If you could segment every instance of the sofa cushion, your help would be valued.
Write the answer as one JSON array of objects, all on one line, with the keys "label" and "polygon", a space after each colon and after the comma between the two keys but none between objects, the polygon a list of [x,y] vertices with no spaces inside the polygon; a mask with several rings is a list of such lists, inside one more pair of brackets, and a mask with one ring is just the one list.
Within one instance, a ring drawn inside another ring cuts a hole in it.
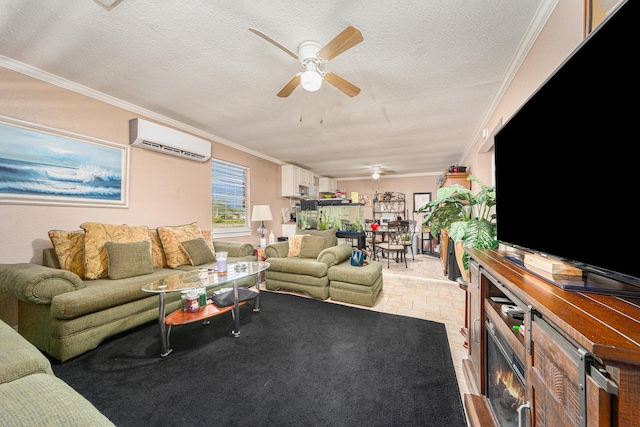
[{"label": "sofa cushion", "polygon": [[153,265],[153,267],[167,267],[166,258],[162,245],[162,243],[159,237],[157,229],[149,229],[148,232],[151,243],[151,250]]},{"label": "sofa cushion", "polygon": [[96,279],[108,277],[108,256],[104,244],[107,242],[128,243],[149,240],[148,226],[135,226],[106,224],[91,222],[86,222],[80,225],[85,232],[84,248],[85,270],[85,279]]},{"label": "sofa cushion", "polygon": [[0,342],[2,342],[2,346],[0,346],[0,384],[13,381],[24,376],[36,373],[40,373],[53,374],[50,363],[43,354],[16,331],[4,322],[0,320]]},{"label": "sofa cushion", "polygon": [[287,257],[299,257],[303,237],[308,236],[308,234],[296,234],[289,237],[288,242],[288,247],[289,249]]},{"label": "sofa cushion", "polygon": [[119,279],[149,274],[153,273],[153,263],[150,248],[151,244],[148,240],[139,242],[125,243],[105,242],[105,247],[108,254],[108,277],[111,279]]},{"label": "sofa cushion", "polygon": [[325,243],[326,239],[322,237],[316,236],[304,236],[301,240],[300,250],[299,257],[304,258],[311,258],[316,259],[320,253],[325,247]]},{"label": "sofa cushion", "polygon": [[194,223],[177,226],[162,226],[157,228],[160,239],[162,243],[167,262],[167,266],[171,268],[175,268],[182,265],[191,265],[180,244],[182,242],[199,238],[204,238],[198,223]]},{"label": "sofa cushion", "polygon": [[296,229],[295,235],[303,235],[301,234],[320,237],[323,237],[325,240],[325,248],[329,248],[338,244],[338,240],[336,235],[337,229],[321,230],[306,230]]},{"label": "sofa cushion", "polygon": [[53,426],[115,426],[112,422],[105,416],[88,400],[59,378],[50,374],[37,373],[19,379],[10,383],[0,385],[0,400],[2,404],[2,410],[0,410],[0,425],[7,426],[28,426],[32,425]]},{"label": "sofa cushion", "polygon": [[197,238],[180,243],[191,265],[200,265],[212,262],[216,260],[215,254],[210,248],[204,238]]},{"label": "sofa cushion", "polygon": [[84,244],[85,234],[84,230],[71,231],[55,230],[51,230],[47,233],[53,245],[59,263],[61,268],[77,274],[81,278],[85,277],[84,260]]}]

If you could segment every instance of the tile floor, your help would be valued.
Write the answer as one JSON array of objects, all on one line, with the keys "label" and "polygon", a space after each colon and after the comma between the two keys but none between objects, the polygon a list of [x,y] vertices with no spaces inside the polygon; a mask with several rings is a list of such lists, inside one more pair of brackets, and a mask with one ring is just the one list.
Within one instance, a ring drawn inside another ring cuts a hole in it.
[{"label": "tile floor", "polygon": [[415,255],[414,260],[409,253],[407,260],[407,267],[402,263],[396,263],[392,260],[388,268],[386,259],[382,260],[383,268],[383,289],[379,294],[375,305],[369,309],[376,311],[419,318],[443,323],[447,330],[450,348],[461,395],[469,392],[462,368],[462,362],[467,355],[463,337],[459,330],[464,326],[465,302],[465,291],[460,288],[458,283],[451,281],[445,276],[442,261],[437,257],[420,254]]}]

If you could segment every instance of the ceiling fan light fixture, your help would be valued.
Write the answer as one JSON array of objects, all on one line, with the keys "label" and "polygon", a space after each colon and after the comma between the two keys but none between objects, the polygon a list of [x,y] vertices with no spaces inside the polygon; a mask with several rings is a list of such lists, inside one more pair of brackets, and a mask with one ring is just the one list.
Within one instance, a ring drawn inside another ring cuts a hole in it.
[{"label": "ceiling fan light fixture", "polygon": [[306,90],[312,92],[319,90],[322,84],[322,77],[317,68],[316,64],[309,62],[306,66],[306,70],[301,74],[300,80],[302,87]]},{"label": "ceiling fan light fixture", "polygon": [[376,180],[380,178],[380,174],[378,172],[374,172],[372,175],[372,177],[375,181]]}]

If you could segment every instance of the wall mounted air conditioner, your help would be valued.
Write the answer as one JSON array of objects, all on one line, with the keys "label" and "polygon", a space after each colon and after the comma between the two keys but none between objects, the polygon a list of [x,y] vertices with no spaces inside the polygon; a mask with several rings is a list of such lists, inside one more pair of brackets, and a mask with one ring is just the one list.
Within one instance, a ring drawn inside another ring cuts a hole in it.
[{"label": "wall mounted air conditioner", "polygon": [[130,120],[130,145],[152,150],[184,158],[195,161],[204,162],[210,158],[211,152],[211,143],[205,140],[180,131],[141,119],[137,118]]}]

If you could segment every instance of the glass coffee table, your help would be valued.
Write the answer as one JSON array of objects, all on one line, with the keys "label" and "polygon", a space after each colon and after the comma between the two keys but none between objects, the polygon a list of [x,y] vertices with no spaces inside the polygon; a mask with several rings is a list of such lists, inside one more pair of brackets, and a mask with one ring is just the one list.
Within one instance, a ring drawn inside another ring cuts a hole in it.
[{"label": "glass coffee table", "polygon": [[[264,271],[270,266],[268,262],[257,261],[241,263],[247,269],[236,269],[237,264],[230,264],[226,274],[220,275],[214,272],[208,275],[208,283],[199,283],[199,270],[184,271],[150,283],[142,287],[142,292],[157,293],[159,297],[159,316],[158,321],[160,330],[161,346],[161,356],[165,357],[171,353],[169,337],[172,325],[182,325],[206,319],[231,311],[233,317],[234,325],[232,333],[234,337],[238,338],[240,333],[239,326],[239,307],[247,303],[238,301],[238,290],[237,281],[246,277],[255,276],[258,295],[255,300],[253,311],[259,312],[259,295],[260,273]],[[232,284],[233,288],[234,301],[233,305],[226,307],[219,307],[208,300],[206,305],[197,312],[186,312],[179,309],[166,316],[165,309],[166,294],[170,292],[180,292],[191,289],[206,287],[220,286],[225,284]]]}]

